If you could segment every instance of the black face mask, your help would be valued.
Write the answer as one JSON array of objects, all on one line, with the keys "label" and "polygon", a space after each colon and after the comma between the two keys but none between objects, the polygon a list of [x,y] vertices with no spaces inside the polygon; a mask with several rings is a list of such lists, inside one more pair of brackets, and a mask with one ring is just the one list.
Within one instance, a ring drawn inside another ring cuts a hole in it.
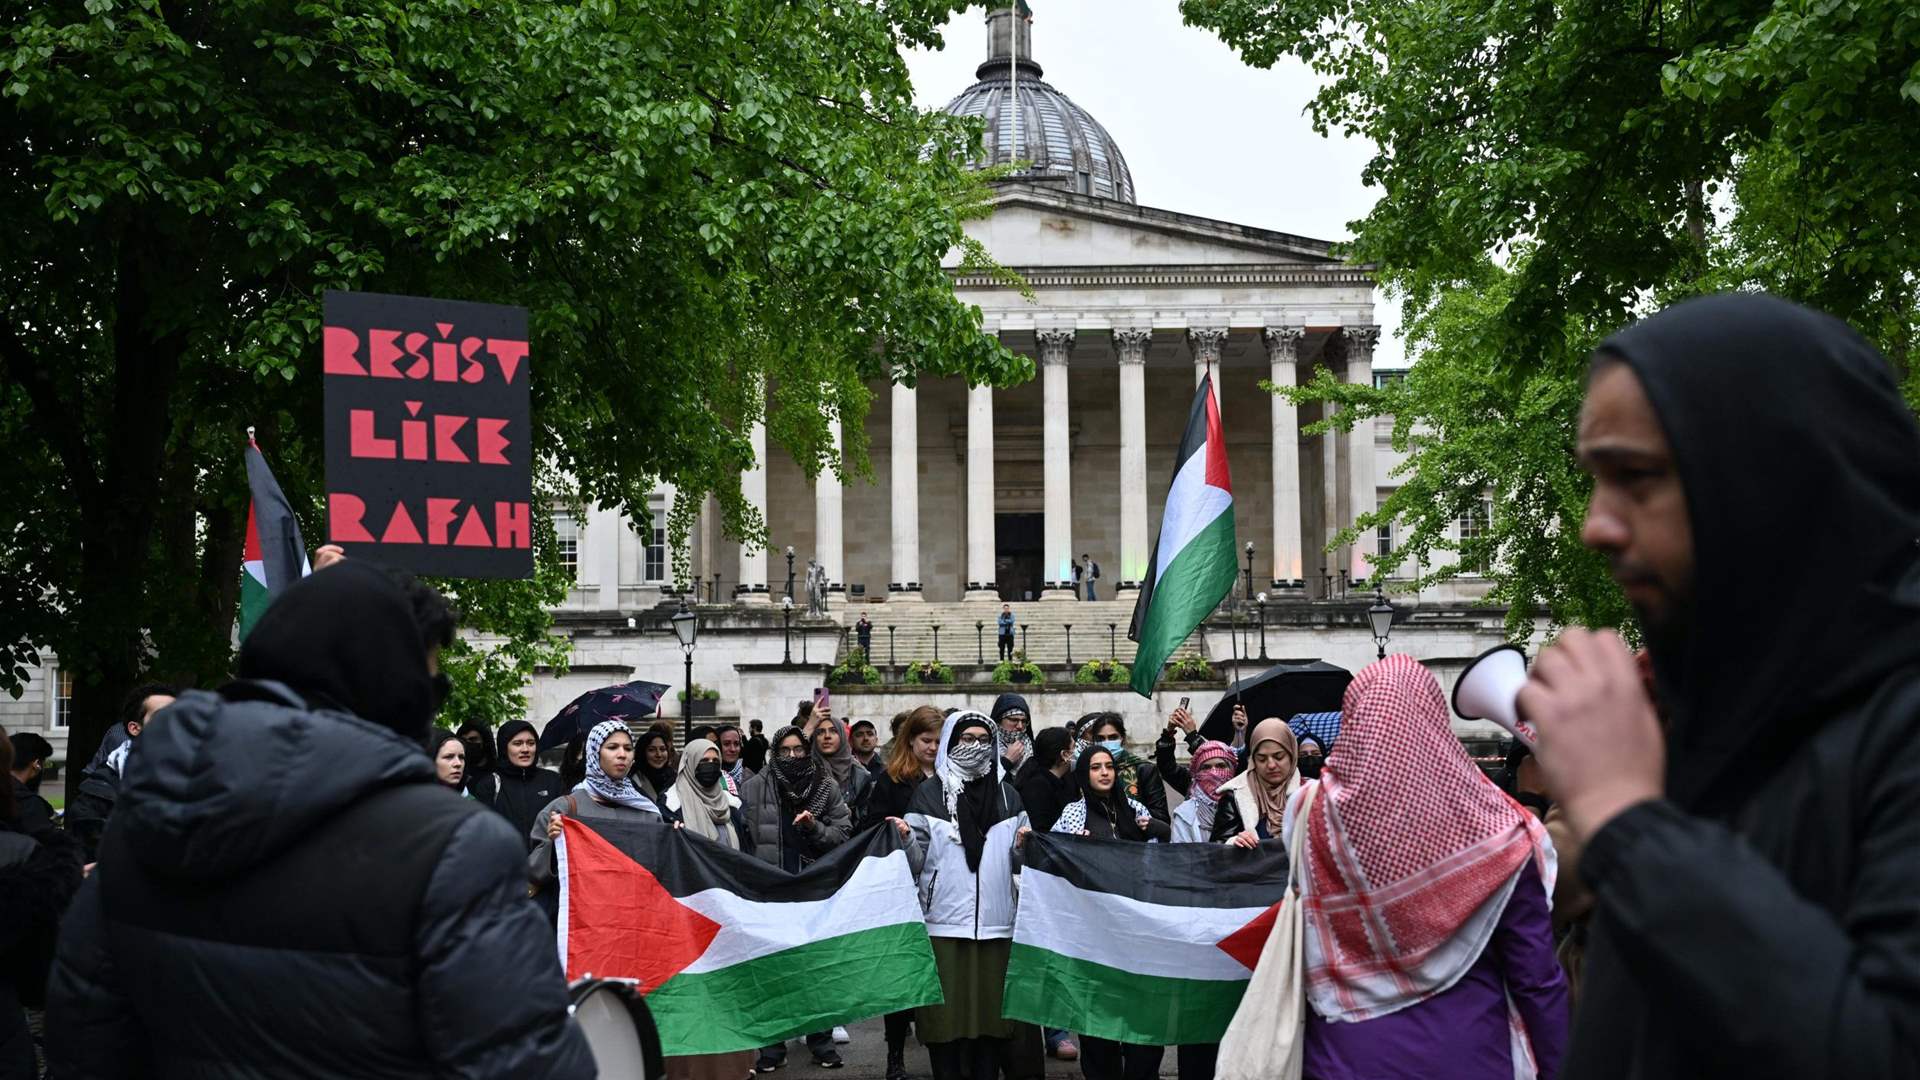
[{"label": "black face mask", "polygon": [[430,701],[433,712],[437,714],[444,705],[451,692],[451,681],[449,675],[443,671],[431,676],[431,690]]},{"label": "black face mask", "polygon": [[1320,776],[1323,759],[1317,756],[1301,757],[1299,764],[1299,772],[1305,779],[1316,779]]},{"label": "black face mask", "polygon": [[711,788],[719,782],[721,775],[721,767],[718,762],[710,761],[704,761],[697,764],[694,773],[696,782],[702,787]]}]

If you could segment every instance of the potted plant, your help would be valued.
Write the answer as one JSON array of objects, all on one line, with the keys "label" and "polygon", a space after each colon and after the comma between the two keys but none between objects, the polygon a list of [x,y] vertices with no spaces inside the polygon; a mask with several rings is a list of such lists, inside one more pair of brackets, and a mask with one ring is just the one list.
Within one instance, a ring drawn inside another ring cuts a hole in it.
[{"label": "potted plant", "polygon": [[853,684],[880,685],[883,680],[882,673],[870,663],[864,650],[856,647],[849,650],[845,661],[830,671],[827,680],[830,685],[849,685]]},{"label": "potted plant", "polygon": [[904,676],[904,682],[909,685],[936,684],[951,684],[956,680],[952,667],[937,661],[917,661],[909,665]]},{"label": "potted plant", "polygon": [[1074,676],[1074,683],[1082,685],[1117,684],[1127,684],[1130,680],[1130,670],[1128,666],[1111,660],[1093,660],[1081,666]]},{"label": "potted plant", "polygon": [[717,708],[720,695],[718,691],[694,683],[692,689],[692,700],[684,689],[676,695],[683,708],[683,715],[690,718],[709,718],[717,715]]},{"label": "potted plant", "polygon": [[1216,673],[1213,667],[1204,656],[1192,655],[1180,659],[1168,666],[1166,673],[1166,682],[1208,682],[1216,679]]},{"label": "potted plant", "polygon": [[1044,672],[1038,665],[1029,661],[1024,650],[1016,650],[1013,660],[1000,662],[993,670],[992,679],[994,683],[1039,684],[1044,683]]}]

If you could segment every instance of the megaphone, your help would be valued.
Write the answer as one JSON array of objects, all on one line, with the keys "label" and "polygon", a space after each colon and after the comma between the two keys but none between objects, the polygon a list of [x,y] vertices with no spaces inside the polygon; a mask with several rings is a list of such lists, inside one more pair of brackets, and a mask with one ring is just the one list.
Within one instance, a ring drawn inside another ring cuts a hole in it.
[{"label": "megaphone", "polygon": [[1464,719],[1493,721],[1531,749],[1535,744],[1535,729],[1518,715],[1517,695],[1527,679],[1527,664],[1524,652],[1514,645],[1502,645],[1481,654],[1462,672],[1453,691],[1452,704],[1454,711]]}]

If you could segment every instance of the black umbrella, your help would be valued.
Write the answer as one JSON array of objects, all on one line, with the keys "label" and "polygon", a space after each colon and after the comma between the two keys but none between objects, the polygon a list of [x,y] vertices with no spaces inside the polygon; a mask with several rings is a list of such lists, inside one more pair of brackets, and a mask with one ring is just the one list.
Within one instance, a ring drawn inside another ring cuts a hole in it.
[{"label": "black umbrella", "polygon": [[656,714],[662,696],[670,689],[667,685],[644,681],[635,681],[590,691],[578,697],[550,720],[539,738],[538,751],[542,752],[563,746],[576,736],[587,733],[603,721],[616,719],[626,721],[641,720]]},{"label": "black umbrella", "polygon": [[1233,735],[1231,713],[1235,704],[1245,704],[1251,726],[1270,716],[1288,720],[1301,713],[1340,711],[1344,693],[1353,676],[1347,670],[1319,661],[1297,665],[1277,665],[1266,671],[1233,684],[1210,712],[1199,729],[1204,737],[1230,743]]}]

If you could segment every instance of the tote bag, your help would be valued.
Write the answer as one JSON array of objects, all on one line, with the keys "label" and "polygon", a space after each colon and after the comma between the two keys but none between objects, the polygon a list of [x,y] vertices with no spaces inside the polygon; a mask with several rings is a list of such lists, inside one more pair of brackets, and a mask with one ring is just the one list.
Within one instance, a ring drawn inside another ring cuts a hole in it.
[{"label": "tote bag", "polygon": [[1317,783],[1303,796],[1289,849],[1290,880],[1271,932],[1262,949],[1248,987],[1220,1043],[1215,1074],[1217,1080],[1298,1080],[1302,1078],[1305,1022],[1303,916],[1294,883],[1298,878],[1307,811],[1317,796]]}]

